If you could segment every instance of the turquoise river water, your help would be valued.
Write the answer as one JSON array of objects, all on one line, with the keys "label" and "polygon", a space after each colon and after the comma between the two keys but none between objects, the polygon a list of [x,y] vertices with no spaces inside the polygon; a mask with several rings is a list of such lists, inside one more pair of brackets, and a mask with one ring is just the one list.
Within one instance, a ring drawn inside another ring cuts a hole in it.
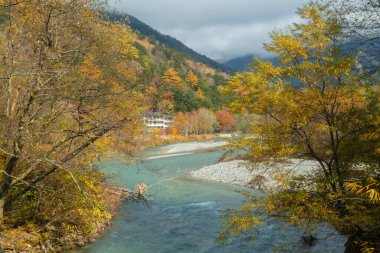
[{"label": "turquoise river water", "polygon": [[[98,167],[108,174],[110,179],[114,184],[132,189],[137,184],[143,182],[149,186],[149,209],[144,202],[137,202],[125,201],[120,209],[120,213],[104,236],[86,248],[74,251],[74,253],[188,253],[204,252],[206,253],[285,252],[343,252],[345,238],[335,234],[329,228],[322,226],[316,233],[322,237],[314,247],[303,246],[299,237],[304,233],[301,229],[264,217],[265,222],[260,228],[255,238],[247,239],[235,239],[228,243],[221,245],[214,241],[221,230],[221,211],[239,206],[244,199],[238,191],[248,190],[240,187],[193,180],[186,176],[189,171],[213,164],[217,162],[223,152],[195,153],[188,153],[178,156],[149,159],[160,154],[160,148],[155,148],[144,153],[145,159],[135,163],[129,164],[117,159],[103,161]],[[262,194],[257,191],[252,194]]]}]

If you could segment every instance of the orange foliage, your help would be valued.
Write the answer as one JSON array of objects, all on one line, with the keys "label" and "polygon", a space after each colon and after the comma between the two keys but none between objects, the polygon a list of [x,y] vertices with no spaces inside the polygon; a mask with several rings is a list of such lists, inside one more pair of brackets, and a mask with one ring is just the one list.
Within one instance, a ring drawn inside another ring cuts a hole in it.
[{"label": "orange foliage", "polygon": [[224,132],[233,130],[235,128],[236,124],[234,119],[231,113],[226,110],[220,110],[215,113],[216,119],[220,127],[221,131],[225,131]]},{"label": "orange foliage", "polygon": [[177,129],[174,127],[169,127],[168,129],[168,133],[171,135],[177,135],[178,133]]},{"label": "orange foliage", "polygon": [[181,112],[179,112],[174,115],[174,126],[176,129],[178,133],[182,133],[187,134],[189,130],[189,117],[188,115]]},{"label": "orange foliage", "polygon": [[190,72],[189,70],[187,77],[186,75],[186,81],[194,86],[197,86],[198,84],[199,79],[198,78],[193,72],[190,68]]},{"label": "orange foliage", "polygon": [[205,100],[205,97],[203,91],[200,89],[198,89],[196,95],[197,93],[197,97],[203,100],[204,98]]},{"label": "orange foliage", "polygon": [[165,84],[172,85],[176,85],[180,83],[181,79],[178,75],[178,74],[173,68],[169,68],[164,74],[162,78],[162,82]]}]

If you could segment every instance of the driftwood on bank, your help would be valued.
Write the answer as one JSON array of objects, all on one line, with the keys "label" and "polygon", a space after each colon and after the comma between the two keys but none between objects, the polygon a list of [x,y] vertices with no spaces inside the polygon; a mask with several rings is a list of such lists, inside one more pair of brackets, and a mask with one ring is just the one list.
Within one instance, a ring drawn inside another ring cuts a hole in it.
[{"label": "driftwood on bank", "polygon": [[123,188],[117,188],[107,189],[107,190],[109,193],[119,195],[123,199],[138,201],[142,200],[143,201],[147,204],[148,207],[150,207],[146,196],[147,186],[144,184],[139,184],[135,186],[135,191],[131,191],[127,189]]}]

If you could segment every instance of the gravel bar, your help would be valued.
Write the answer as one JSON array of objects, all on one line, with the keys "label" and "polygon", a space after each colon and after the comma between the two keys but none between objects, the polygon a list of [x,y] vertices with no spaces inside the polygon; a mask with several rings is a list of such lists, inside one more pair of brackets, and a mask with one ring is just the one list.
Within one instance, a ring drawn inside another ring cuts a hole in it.
[{"label": "gravel bar", "polygon": [[221,183],[244,186],[262,189],[262,188],[271,189],[279,185],[278,175],[293,176],[306,176],[310,174],[314,174],[319,167],[318,163],[310,160],[293,159],[289,159],[281,163],[261,164],[252,165],[245,161],[241,160],[235,160],[228,162],[223,162],[213,165],[204,167],[198,170],[190,172],[190,176],[195,179],[211,181]]}]

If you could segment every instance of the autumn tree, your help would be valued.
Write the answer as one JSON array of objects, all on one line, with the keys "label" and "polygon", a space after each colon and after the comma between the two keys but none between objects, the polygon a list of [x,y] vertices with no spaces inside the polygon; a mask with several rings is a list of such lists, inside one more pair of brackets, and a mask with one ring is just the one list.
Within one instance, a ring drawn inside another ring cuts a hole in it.
[{"label": "autumn tree", "polygon": [[189,115],[186,113],[179,112],[174,114],[174,120],[173,118],[174,124],[174,126],[177,130],[177,132],[187,135],[188,135],[190,128],[189,130],[190,124],[189,126],[190,122]]},{"label": "autumn tree", "polygon": [[172,85],[174,86],[179,84],[181,80],[181,79],[178,75],[178,73],[172,68],[168,68],[162,77],[162,83],[165,85]]},{"label": "autumn tree", "polygon": [[201,100],[205,100],[205,96],[203,92],[200,88],[198,88],[196,93],[197,97]]},{"label": "autumn tree", "polygon": [[247,159],[254,163],[263,162],[276,162],[289,158],[311,159],[319,164],[319,169],[303,179],[294,179],[276,192],[272,192],[264,201],[251,200],[230,216],[226,223],[226,229],[222,236],[228,236],[256,226],[261,221],[252,213],[253,209],[262,210],[267,214],[283,214],[287,221],[297,224],[310,224],[324,221],[333,225],[338,231],[350,235],[349,242],[368,243],[379,249],[379,218],[378,205],[365,198],[357,200],[347,193],[346,182],[359,180],[363,177],[374,176],[379,168],[379,157],[376,151],[379,145],[379,138],[372,134],[380,127],[377,121],[379,109],[376,105],[375,83],[363,76],[357,70],[355,56],[344,53],[338,40],[343,32],[342,26],[335,16],[322,5],[309,4],[297,11],[304,22],[294,25],[286,31],[273,31],[271,43],[264,45],[267,50],[278,55],[282,65],[276,68],[271,62],[255,61],[251,72],[235,74],[225,89],[236,98],[231,105],[231,109],[269,117],[271,120],[266,123],[253,125],[252,133],[255,139],[246,139],[235,143],[236,147],[243,147],[247,152]]},{"label": "autumn tree", "polygon": [[171,114],[173,111],[174,107],[172,99],[172,93],[170,92],[166,92],[164,96],[167,97],[158,102],[156,109],[156,111],[167,114]]},{"label": "autumn tree", "polygon": [[216,119],[221,131],[226,132],[233,130],[236,127],[235,120],[232,114],[228,111],[224,109],[222,110],[220,110],[215,113]]},{"label": "autumn tree", "polygon": [[201,134],[212,133],[216,124],[216,120],[214,112],[209,109],[205,108],[201,108],[193,114],[193,121],[195,128],[195,133],[197,134]]},{"label": "autumn tree", "polygon": [[190,69],[187,75],[185,80],[190,84],[195,87],[197,86],[199,81],[198,77],[194,74],[192,70]]},{"label": "autumn tree", "polygon": [[194,74],[192,70],[190,69],[185,79],[187,83],[191,84],[192,87],[196,88],[196,94],[197,96],[200,100],[204,100],[205,98],[203,91],[198,86],[199,81],[198,77]]},{"label": "autumn tree", "polygon": [[261,115],[249,114],[248,112],[244,111],[241,112],[233,115],[235,120],[236,126],[237,131],[239,131],[243,133],[249,133],[252,126],[252,125],[257,124],[264,122],[264,121],[266,117],[260,116]]},{"label": "autumn tree", "polygon": [[[56,190],[55,184],[65,187],[61,192],[71,193],[72,198],[65,198],[86,205],[84,192],[92,194],[87,203],[89,210],[94,207],[100,193],[91,189],[96,177],[89,177],[89,164],[106,147],[112,146],[116,142],[128,152],[132,150],[135,134],[139,132],[140,126],[141,96],[131,84],[136,74],[133,61],[138,55],[132,44],[134,38],[130,30],[119,24],[114,24],[104,20],[96,7],[102,5],[101,1],[91,0],[66,1],[62,0],[40,0],[20,1],[7,0],[2,2],[2,8],[6,13],[8,19],[0,31],[0,50],[2,62],[0,69],[0,173],[0,219],[16,214],[15,210],[27,203],[37,203],[36,192],[50,194]],[[49,202],[43,201],[44,205],[28,209],[29,215],[23,214],[26,220],[39,212],[41,207],[47,208]],[[69,209],[61,209],[77,212],[73,203],[66,203]],[[50,205],[51,209],[44,209],[45,214],[55,209]],[[89,222],[96,217],[89,215]],[[56,222],[60,221],[57,216]]]},{"label": "autumn tree", "polygon": [[178,74],[173,68],[168,68],[164,73],[159,81],[155,82],[151,88],[151,92],[153,105],[153,110],[158,111],[164,113],[172,113],[174,108],[173,100],[175,95],[175,90],[180,87],[181,79]]}]

